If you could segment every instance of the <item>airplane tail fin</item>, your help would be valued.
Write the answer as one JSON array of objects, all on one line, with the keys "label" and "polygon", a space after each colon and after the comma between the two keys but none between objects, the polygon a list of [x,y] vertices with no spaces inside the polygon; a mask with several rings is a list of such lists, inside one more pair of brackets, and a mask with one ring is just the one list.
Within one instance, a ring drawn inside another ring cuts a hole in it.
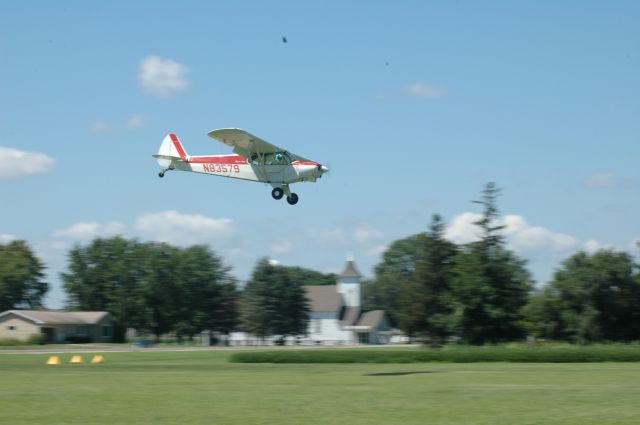
[{"label": "airplane tail fin", "polygon": [[169,168],[173,161],[188,161],[188,154],[176,134],[168,134],[163,140],[158,151],[157,155],[153,155],[157,160],[158,164],[165,168]]}]

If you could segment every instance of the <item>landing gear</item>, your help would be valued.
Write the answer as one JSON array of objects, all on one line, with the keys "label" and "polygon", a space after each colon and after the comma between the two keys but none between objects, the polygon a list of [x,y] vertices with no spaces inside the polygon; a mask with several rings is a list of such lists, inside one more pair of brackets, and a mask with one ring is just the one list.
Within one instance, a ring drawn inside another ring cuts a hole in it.
[{"label": "landing gear", "polygon": [[294,193],[292,193],[288,196],[287,197],[287,202],[291,205],[295,205],[298,201],[298,195]]},{"label": "landing gear", "polygon": [[295,205],[299,199],[297,194],[291,192],[288,185],[284,185],[279,187],[275,187],[272,191],[272,197],[277,200],[281,199],[285,194],[287,202],[291,205]]},{"label": "landing gear", "polygon": [[284,195],[284,191],[282,188],[278,187],[277,187],[272,190],[272,197],[277,200],[281,199]]},{"label": "landing gear", "polygon": [[163,178],[165,174],[165,171],[162,171],[158,173],[158,176],[161,178]]}]

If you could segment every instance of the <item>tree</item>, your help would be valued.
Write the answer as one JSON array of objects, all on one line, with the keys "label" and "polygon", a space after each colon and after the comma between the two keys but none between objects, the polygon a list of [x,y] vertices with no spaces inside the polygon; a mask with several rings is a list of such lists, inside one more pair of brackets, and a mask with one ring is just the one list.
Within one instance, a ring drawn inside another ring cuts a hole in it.
[{"label": "tree", "polygon": [[294,282],[304,285],[335,285],[338,277],[332,273],[323,273],[313,270],[296,266],[282,266],[284,270],[288,273],[290,279]]},{"label": "tree", "polygon": [[404,291],[400,295],[400,300],[403,307],[398,313],[398,326],[409,335],[422,334],[428,337],[433,343],[440,344],[452,333],[452,323],[453,303],[451,290],[452,270],[456,249],[454,244],[444,239],[444,232],[445,226],[440,215],[434,214],[426,237],[419,238],[421,255],[416,262],[415,272]]},{"label": "tree", "polygon": [[48,289],[48,284],[42,281],[44,266],[24,241],[15,240],[5,244],[0,244],[0,311],[22,307],[37,308],[42,306],[42,300]]},{"label": "tree", "polygon": [[300,283],[292,281],[288,272],[284,267],[270,264],[268,259],[264,258],[258,262],[249,281],[242,292],[240,304],[240,318],[243,330],[262,338],[269,336],[279,336],[282,343],[287,335],[300,335],[305,333],[307,328],[309,307],[308,307],[304,289]]},{"label": "tree", "polygon": [[420,233],[393,242],[384,254],[382,262],[375,266],[375,276],[372,281],[363,283],[363,307],[367,310],[380,309],[384,310],[392,326],[399,326],[400,317],[405,309],[403,302],[402,294],[407,290],[414,280],[418,264],[425,256],[424,251],[428,237],[426,233]]},{"label": "tree", "polygon": [[[553,304],[552,317],[559,317],[560,332],[553,333],[546,331],[540,335],[549,338],[561,336],[574,342],[615,341],[630,341],[640,339],[640,278],[639,267],[628,253],[601,250],[591,255],[583,252],[576,253],[562,263],[561,267],[556,271],[547,291],[548,302]],[[536,323],[538,327],[547,322],[549,318],[529,315],[530,322]]]},{"label": "tree", "polygon": [[130,327],[137,328],[143,327],[145,323],[145,307],[141,282],[144,275],[144,269],[140,260],[142,254],[137,242],[118,237],[107,239],[96,239],[86,247],[75,246],[69,253],[69,259],[68,272],[61,274],[65,289],[69,296],[69,308],[76,310],[100,310],[109,311],[114,319],[114,342],[124,342],[126,329]]},{"label": "tree", "polygon": [[178,286],[176,293],[176,331],[179,337],[184,335],[190,338],[196,333],[202,330],[217,331],[228,333],[234,328],[237,319],[236,300],[236,281],[230,274],[230,268],[223,265],[222,259],[205,246],[197,245],[182,250],[177,257],[176,279]]},{"label": "tree", "polygon": [[62,274],[65,288],[69,295],[69,307],[78,310],[107,310],[114,316],[114,340],[124,342],[125,332],[128,327],[153,333],[156,337],[174,330],[179,337],[190,337],[202,330],[229,332],[234,325],[237,317],[235,281],[219,257],[205,246],[197,246],[181,249],[165,244],[145,243],[117,237],[109,239],[97,239],[85,247],[78,246],[70,251],[68,272]]},{"label": "tree", "polygon": [[525,267],[526,261],[517,257],[514,253],[506,249],[504,238],[501,233],[504,227],[496,224],[498,217],[497,198],[500,191],[494,183],[488,183],[483,192],[482,200],[476,202],[483,206],[483,217],[475,223],[481,230],[481,239],[462,248],[456,256],[453,283],[453,290],[457,306],[455,315],[458,334],[464,341],[474,344],[494,343],[516,339],[525,335],[521,326],[521,309],[526,303],[533,284],[532,277]]}]

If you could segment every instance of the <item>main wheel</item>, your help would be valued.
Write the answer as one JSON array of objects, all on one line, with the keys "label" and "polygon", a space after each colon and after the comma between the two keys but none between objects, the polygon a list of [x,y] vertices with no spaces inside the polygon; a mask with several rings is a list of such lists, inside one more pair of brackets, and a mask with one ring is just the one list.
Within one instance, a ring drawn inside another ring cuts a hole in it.
[{"label": "main wheel", "polygon": [[294,193],[291,193],[291,195],[287,197],[287,202],[291,205],[295,205],[298,201],[298,195]]},{"label": "main wheel", "polygon": [[278,187],[277,187],[272,190],[272,197],[277,200],[281,199],[283,197],[284,193],[283,189]]},{"label": "main wheel", "polygon": [[164,172],[159,172],[158,176],[161,178],[165,177],[164,176]]}]

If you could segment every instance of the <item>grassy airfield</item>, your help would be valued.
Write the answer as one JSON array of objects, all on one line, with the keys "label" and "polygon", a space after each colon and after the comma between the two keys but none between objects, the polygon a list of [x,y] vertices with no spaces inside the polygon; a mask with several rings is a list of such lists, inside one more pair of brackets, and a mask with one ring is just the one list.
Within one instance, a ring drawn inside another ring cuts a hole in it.
[{"label": "grassy airfield", "polygon": [[83,354],[85,364],[68,364],[71,353],[59,355],[64,363],[56,366],[45,365],[49,354],[0,354],[0,424],[6,424],[317,424],[466,424],[508,425],[521,424],[557,424],[596,425],[637,423],[640,413],[640,363],[573,363],[569,364],[493,363],[327,364],[245,364],[227,362],[232,351],[104,353],[105,363],[88,364],[93,355]]}]

